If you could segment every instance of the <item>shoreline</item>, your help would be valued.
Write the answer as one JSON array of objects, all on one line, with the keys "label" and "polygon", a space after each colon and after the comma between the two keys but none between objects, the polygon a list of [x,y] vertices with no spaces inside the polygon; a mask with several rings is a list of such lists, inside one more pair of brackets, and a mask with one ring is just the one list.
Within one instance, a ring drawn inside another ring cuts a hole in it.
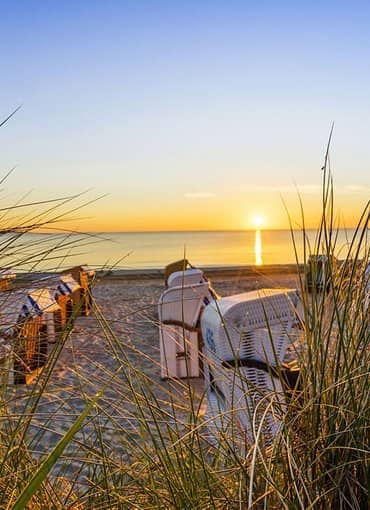
[{"label": "shoreline", "polygon": [[[303,264],[289,264],[269,264],[259,266],[255,265],[215,266],[196,266],[204,272],[207,277],[214,278],[212,277],[258,276],[278,274],[297,274],[297,267],[300,273],[303,269]],[[96,270],[97,279],[130,280],[164,279],[164,268],[136,268],[134,269],[100,270]],[[17,273],[17,279],[22,280],[26,280],[45,277],[59,273],[57,272],[43,272],[22,273]]]}]

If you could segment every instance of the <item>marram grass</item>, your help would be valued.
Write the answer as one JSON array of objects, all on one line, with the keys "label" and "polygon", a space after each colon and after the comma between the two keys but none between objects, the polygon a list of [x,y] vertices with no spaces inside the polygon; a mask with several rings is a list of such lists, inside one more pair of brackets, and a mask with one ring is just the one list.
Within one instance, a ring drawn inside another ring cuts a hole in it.
[{"label": "marram grass", "polygon": [[[366,509],[367,504],[369,476],[369,316],[366,300],[365,267],[369,260],[368,228],[369,208],[367,203],[345,260],[336,265],[334,257],[337,253],[332,183],[326,161],[323,173],[323,212],[315,246],[306,245],[305,257],[317,253],[325,254],[329,262],[325,284],[327,292],[307,293],[305,273],[301,275],[303,349],[297,351],[302,391],[296,392],[288,402],[281,430],[270,445],[265,445],[256,420],[256,442],[239,447],[237,441],[242,431],[235,430],[236,424],[220,432],[217,442],[212,439],[204,415],[205,396],[195,395],[189,382],[165,383],[145,375],[145,363],[159,364],[146,352],[140,352],[131,339],[133,324],[140,328],[143,336],[148,327],[159,327],[152,307],[133,308],[120,324],[110,323],[96,302],[93,307],[94,315],[83,324],[100,337],[101,359],[89,359],[89,353],[74,350],[74,337],[66,332],[53,352],[50,364],[35,384],[28,387],[2,386],[0,398],[0,508],[65,509],[299,509]],[[23,215],[21,232],[12,225],[13,238],[0,244],[1,257],[15,256],[19,264],[30,256],[27,247],[18,244],[28,218],[33,218],[29,225],[47,224],[48,213],[40,220],[33,214]],[[68,341],[74,357],[73,388],[61,388],[54,379],[53,368]],[[33,268],[45,257],[53,257],[53,251],[40,245],[39,257],[33,255]],[[113,362],[109,367],[103,362],[107,355]]]}]

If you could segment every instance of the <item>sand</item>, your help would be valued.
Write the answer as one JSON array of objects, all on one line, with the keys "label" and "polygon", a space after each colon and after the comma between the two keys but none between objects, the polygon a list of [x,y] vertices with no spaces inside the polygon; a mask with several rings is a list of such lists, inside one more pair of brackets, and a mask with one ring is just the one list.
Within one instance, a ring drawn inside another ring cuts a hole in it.
[{"label": "sand", "polygon": [[[160,380],[157,307],[158,299],[164,288],[163,279],[150,277],[135,279],[111,275],[97,280],[93,291],[99,316],[92,314],[87,317],[77,317],[73,330],[62,351],[47,385],[47,391],[37,406],[30,435],[30,446],[34,453],[49,451],[85,408],[87,399],[93,397],[98,390],[107,385],[101,404],[93,411],[101,413],[100,423],[107,448],[123,459],[127,459],[127,449],[122,442],[122,434],[137,436],[137,430],[140,420],[134,400],[134,387],[145,408],[152,408],[144,399],[149,399],[160,411],[168,422],[187,423],[189,411],[189,390],[193,389],[195,397],[200,403],[203,393],[203,380],[191,380],[189,388],[186,381],[164,381]],[[293,272],[269,272],[265,274],[256,271],[246,276],[234,274],[212,274],[212,284],[219,295],[225,296],[260,288],[273,287],[297,288],[297,275]],[[92,425],[87,424],[74,438],[81,443],[81,454],[94,447],[96,439]],[[21,397],[29,395],[32,388],[23,386],[9,390],[18,398],[11,404],[14,415],[24,414],[24,401]],[[75,460],[67,469],[79,468]],[[175,404],[175,410],[169,403],[171,398]],[[103,333],[110,328],[110,334]]]}]

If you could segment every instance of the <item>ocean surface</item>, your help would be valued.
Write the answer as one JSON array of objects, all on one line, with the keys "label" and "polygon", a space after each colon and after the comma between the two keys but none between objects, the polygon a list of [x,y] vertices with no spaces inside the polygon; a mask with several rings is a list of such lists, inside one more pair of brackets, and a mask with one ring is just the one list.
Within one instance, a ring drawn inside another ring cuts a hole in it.
[{"label": "ocean surface", "polygon": [[[15,233],[0,237],[2,267],[14,267],[16,271],[43,270],[54,270],[85,263],[95,268],[137,269],[150,268],[162,268],[169,263],[185,256],[195,265],[210,266],[254,265],[296,263],[291,232],[286,230],[262,230],[260,231],[218,231],[174,232],[147,232],[80,234],[65,235],[25,234],[15,240]],[[343,258],[348,250],[349,240],[353,237],[354,230],[340,230],[337,235],[336,250],[338,258]],[[301,232],[295,230],[294,237],[300,262],[303,256],[303,241]],[[316,231],[308,231],[308,236],[313,250]],[[12,237],[12,243],[8,243]]]}]

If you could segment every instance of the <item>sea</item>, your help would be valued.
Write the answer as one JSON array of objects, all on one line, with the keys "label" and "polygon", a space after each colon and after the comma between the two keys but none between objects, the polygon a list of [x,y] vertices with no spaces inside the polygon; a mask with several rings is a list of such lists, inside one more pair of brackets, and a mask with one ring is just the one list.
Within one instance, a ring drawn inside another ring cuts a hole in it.
[{"label": "sea", "polygon": [[[244,231],[198,231],[164,232],[133,232],[70,234],[20,234],[12,233],[0,236],[1,267],[13,267],[15,271],[46,270],[56,270],[80,264],[86,264],[97,269],[153,269],[162,268],[166,265],[185,256],[194,266],[232,266],[249,265],[256,266],[268,264],[288,264],[303,260],[303,235],[301,231],[277,230],[248,230]],[[347,254],[350,243],[354,235],[354,229],[336,231],[336,255],[343,259]],[[307,245],[313,253],[315,249],[316,230],[308,230],[305,234],[308,241]]]}]

